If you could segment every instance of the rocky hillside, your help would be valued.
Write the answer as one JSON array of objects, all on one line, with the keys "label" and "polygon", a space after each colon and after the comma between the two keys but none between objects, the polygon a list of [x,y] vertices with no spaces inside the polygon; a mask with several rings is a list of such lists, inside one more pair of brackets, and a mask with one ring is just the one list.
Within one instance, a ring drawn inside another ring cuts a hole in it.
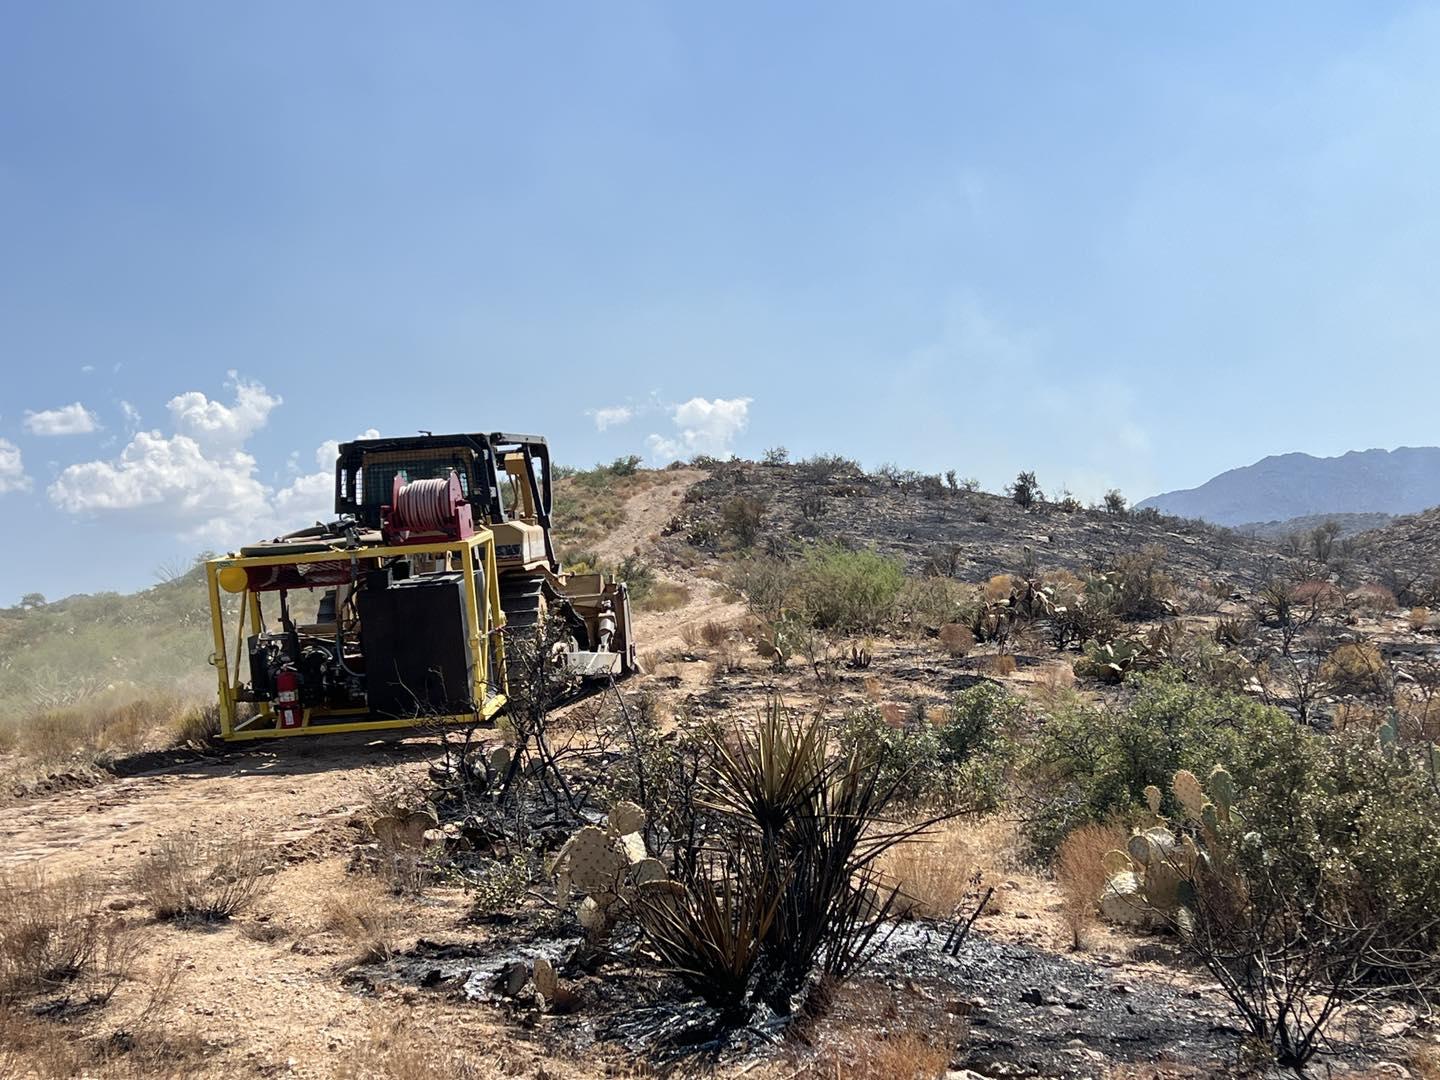
[{"label": "rocky hillside", "polygon": [[1299,452],[1268,457],[1252,465],[1227,471],[1195,488],[1165,493],[1142,501],[1139,506],[1228,526],[1320,515],[1363,513],[1413,514],[1440,503],[1440,447],[1400,448],[1390,451],[1374,449],[1323,459]]},{"label": "rocky hillside", "polygon": [[1382,576],[1388,572],[1400,575],[1402,580],[1412,578],[1427,582],[1440,581],[1440,506],[1418,514],[1396,519],[1385,527],[1364,533],[1354,538],[1351,553],[1357,563]]},{"label": "rocky hillside", "polygon": [[971,581],[1022,568],[1029,548],[1041,567],[1079,572],[1112,565],[1118,556],[1155,544],[1165,547],[1169,564],[1190,580],[1219,577],[1249,584],[1286,571],[1289,559],[1270,543],[1197,522],[1144,513],[1120,515],[1082,509],[1067,512],[1053,503],[1022,509],[1009,497],[948,489],[935,478],[892,479],[845,469],[828,473],[803,465],[770,466],[734,461],[716,468],[691,491],[669,531],[705,548],[733,547],[736,529],[753,529],[760,547],[829,540],[865,545],[901,557],[912,571],[942,564],[948,574]]},{"label": "rocky hillside", "polygon": [[1382,513],[1337,513],[1310,515],[1297,518],[1260,522],[1252,522],[1234,526],[1235,532],[1272,541],[1283,541],[1297,534],[1303,536],[1324,525],[1333,524],[1340,526],[1336,538],[1345,538],[1376,529],[1382,528],[1394,520],[1395,515]]}]

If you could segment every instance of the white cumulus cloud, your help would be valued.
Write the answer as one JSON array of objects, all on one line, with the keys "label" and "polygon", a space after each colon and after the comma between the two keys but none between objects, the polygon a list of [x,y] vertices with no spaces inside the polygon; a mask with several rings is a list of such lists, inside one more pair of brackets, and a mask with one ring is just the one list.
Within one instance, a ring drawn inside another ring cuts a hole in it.
[{"label": "white cumulus cloud", "polygon": [[232,448],[240,446],[266,423],[270,412],[283,402],[279,396],[270,394],[262,384],[241,378],[232,370],[226,383],[235,390],[235,402],[230,406],[211,400],[199,391],[189,391],[172,398],[167,405],[176,431],[207,447]]},{"label": "white cumulus cloud", "polygon": [[58,436],[90,433],[98,429],[98,417],[78,401],[55,409],[36,411],[26,410],[24,424],[31,434],[42,436]]},{"label": "white cumulus cloud", "polygon": [[31,486],[31,480],[25,472],[21,452],[18,447],[4,438],[0,438],[0,494],[16,491],[28,491]]},{"label": "white cumulus cloud", "polygon": [[[48,489],[49,498],[58,507],[74,515],[122,514],[137,527],[169,532],[188,542],[226,548],[288,532],[334,516],[334,468],[338,441],[325,441],[314,452],[317,469],[280,484],[264,482],[258,474],[257,460],[243,448],[244,438],[261,428],[280,398],[257,384],[230,375],[236,401],[229,405],[211,401],[196,390],[173,397],[169,407],[177,431],[169,435],[157,430],[136,431],[117,458],[76,463],[62,470]],[[138,422],[139,413],[126,403],[121,404],[128,421]],[[379,432],[371,427],[355,438],[378,438]],[[5,454],[0,449],[0,482],[4,477]],[[300,456],[291,454],[292,467]]]},{"label": "white cumulus cloud", "polygon": [[256,460],[241,449],[210,455],[198,442],[185,434],[166,437],[157,431],[138,432],[114,461],[90,461],[67,466],[48,488],[49,499],[62,509],[75,514],[100,511],[131,511],[158,527],[173,529],[188,536],[219,540],[231,532],[231,524],[261,516],[267,507],[267,489],[255,476]]},{"label": "white cumulus cloud", "polygon": [[670,417],[676,431],[670,435],[651,434],[647,440],[652,463],[659,464],[699,454],[721,456],[731,452],[734,441],[748,427],[748,411],[753,399],[748,397],[727,399],[708,399],[697,397],[674,407]]},{"label": "white cumulus cloud", "polygon": [[591,416],[595,424],[597,431],[604,432],[609,428],[627,423],[634,417],[635,411],[633,407],[626,405],[609,406],[587,411],[587,415]]},{"label": "white cumulus cloud", "polygon": [[[332,477],[338,455],[340,440],[332,439],[324,442],[318,447],[315,453],[315,459],[318,465],[322,467],[325,476]],[[371,427],[354,436],[351,441],[380,438],[381,434],[378,429]]]}]

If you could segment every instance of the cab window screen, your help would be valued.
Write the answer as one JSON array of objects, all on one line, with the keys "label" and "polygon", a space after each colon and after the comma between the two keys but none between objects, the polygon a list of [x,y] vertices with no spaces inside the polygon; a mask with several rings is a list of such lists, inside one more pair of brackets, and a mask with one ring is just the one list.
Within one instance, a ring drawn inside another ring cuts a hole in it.
[{"label": "cab window screen", "polygon": [[463,459],[455,456],[386,456],[367,456],[360,478],[363,494],[362,505],[377,506],[388,504],[391,498],[394,478],[402,473],[406,481],[445,477],[453,469],[458,475],[462,491],[468,499],[470,492],[468,463]]}]

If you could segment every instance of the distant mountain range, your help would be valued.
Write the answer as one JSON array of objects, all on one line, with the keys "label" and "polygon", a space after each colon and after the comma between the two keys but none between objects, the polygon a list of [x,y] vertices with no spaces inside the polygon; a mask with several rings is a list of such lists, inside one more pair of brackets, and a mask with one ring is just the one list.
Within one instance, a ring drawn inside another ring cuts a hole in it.
[{"label": "distant mountain range", "polygon": [[1413,514],[1440,504],[1440,447],[1400,448],[1393,450],[1352,451],[1338,457],[1320,458],[1300,452],[1267,457],[1251,465],[1227,471],[1195,488],[1164,493],[1139,502],[1139,508],[1152,507],[1164,513],[1229,526],[1237,526],[1335,514]]}]

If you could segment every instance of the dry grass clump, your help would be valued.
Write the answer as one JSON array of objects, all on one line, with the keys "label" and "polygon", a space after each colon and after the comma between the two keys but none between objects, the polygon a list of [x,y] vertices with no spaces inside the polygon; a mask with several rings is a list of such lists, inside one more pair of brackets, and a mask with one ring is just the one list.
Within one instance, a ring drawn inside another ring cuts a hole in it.
[{"label": "dry grass clump", "polygon": [[1115,822],[1085,824],[1071,831],[1057,848],[1053,870],[1063,898],[1062,914],[1072,934],[1072,945],[1077,950],[1083,947],[1085,933],[1094,923],[1098,914],[1098,905],[1107,881],[1102,862],[1105,853],[1114,849],[1124,850],[1129,834],[1124,826]]},{"label": "dry grass clump", "polygon": [[937,1080],[949,1072],[958,1049],[968,1040],[968,1004],[942,990],[917,992],[889,990],[870,980],[839,988],[830,1015],[812,1026],[802,1018],[800,1037],[792,1041],[790,1052],[762,1075],[775,1078],[825,1080]]},{"label": "dry grass clump", "polygon": [[965,657],[975,645],[975,637],[968,627],[958,623],[949,623],[940,628],[938,636],[941,643],[949,656],[956,659]]},{"label": "dry grass clump", "polygon": [[1427,1046],[1417,1050],[1409,1063],[1410,1073],[1421,1080],[1440,1080],[1440,1046]]},{"label": "dry grass clump", "polygon": [[191,706],[180,698],[150,695],[142,698],[108,701],[97,699],[64,707],[44,709],[26,716],[12,718],[0,723],[0,746],[38,764],[57,764],[71,759],[92,762],[158,745],[173,745],[175,730]]},{"label": "dry grass clump", "polygon": [[1013,591],[1014,579],[1010,574],[1003,573],[995,575],[988,579],[984,586],[983,595],[987,602],[998,602],[1008,599]]},{"label": "dry grass clump", "polygon": [[212,921],[228,919],[251,904],[269,888],[273,854],[269,847],[247,835],[230,837],[204,838],[186,834],[169,836],[159,841],[135,869],[134,884],[158,918],[186,921]]},{"label": "dry grass clump", "polygon": [[1338,588],[1329,582],[1321,580],[1304,580],[1293,584],[1292,596],[1295,603],[1327,609],[1334,609],[1343,605],[1345,596]]},{"label": "dry grass clump", "polygon": [[66,1020],[0,1005],[0,1076],[31,1078],[35,1080],[69,1080],[74,1077],[102,1077],[106,1080],[146,1080],[194,1075],[216,1047],[192,1031],[177,1030],[173,1017],[160,1017],[173,1003],[180,959],[171,957],[158,977],[149,982],[136,1010],[129,1011],[123,1027],[111,1032],[77,1030],[77,1025]]},{"label": "dry grass clump", "polygon": [[1430,626],[1431,612],[1429,608],[1421,606],[1412,608],[1407,615],[1407,620],[1411,630],[1417,633],[1423,632]]},{"label": "dry grass clump", "polygon": [[1338,646],[1321,664],[1320,676],[1334,690],[1341,693],[1372,694],[1384,693],[1388,684],[1389,668],[1378,648],[1369,642],[1348,642]]},{"label": "dry grass clump", "polygon": [[1352,602],[1355,608],[1361,612],[1375,616],[1389,613],[1398,610],[1400,605],[1393,591],[1379,584],[1370,583],[1360,586],[1352,595]]},{"label": "dry grass clump", "polygon": [[1006,653],[979,656],[976,661],[977,668],[984,673],[1003,678],[1014,674],[1017,666],[1015,658],[1012,654]]},{"label": "dry grass clump", "polygon": [[641,610],[655,612],[665,612],[677,610],[689,602],[691,593],[688,587],[678,583],[666,581],[657,581],[646,591],[637,603],[637,607]]},{"label": "dry grass clump", "polygon": [[335,1075],[343,1080],[486,1080],[513,1073],[501,1069],[498,1061],[485,1061],[455,1046],[454,1040],[439,1038],[432,1042],[417,1041],[413,1028],[397,1020],[387,1028],[374,1031],[367,1042],[356,1049],[348,1060],[338,1064]]},{"label": "dry grass clump", "polygon": [[[880,869],[887,882],[901,889],[896,901],[897,913],[907,917],[944,919],[974,905],[987,889],[998,886],[1015,865],[1018,839],[1014,826],[996,817],[955,821],[942,824],[926,836],[897,845],[882,858]],[[998,890],[986,905],[986,912],[995,913],[1003,908],[1002,893]]]},{"label": "dry grass clump", "polygon": [[213,702],[205,705],[193,706],[183,711],[173,723],[175,742],[185,746],[202,747],[210,743],[220,734],[221,726],[219,706]]},{"label": "dry grass clump", "polygon": [[322,903],[323,928],[343,938],[357,949],[356,963],[366,963],[387,958],[395,952],[395,937],[401,922],[401,909],[386,891],[374,883],[354,882],[337,892],[327,894]]},{"label": "dry grass clump", "polygon": [[107,1001],[129,972],[137,950],[129,926],[104,909],[104,892],[94,879],[86,876],[50,877],[37,868],[0,875],[0,1005],[30,996],[52,993],[68,986],[78,987],[89,1002]]},{"label": "dry grass clump", "polygon": [[844,1048],[833,1046],[806,1071],[794,1075],[813,1077],[817,1080],[839,1077],[849,1080],[940,1080],[948,1071],[954,1052],[950,1046],[936,1040],[934,1035],[908,1029],[876,1036],[857,1032],[857,1037],[846,1041]]},{"label": "dry grass clump", "polygon": [[722,642],[716,647],[712,656],[713,666],[712,674],[717,675],[733,673],[744,669],[744,657],[742,651],[736,642],[727,640]]},{"label": "dry grass clump", "polygon": [[919,577],[906,577],[897,602],[900,614],[916,629],[935,630],[947,624],[963,621],[974,607],[979,590],[977,586],[946,577],[931,576]]}]

